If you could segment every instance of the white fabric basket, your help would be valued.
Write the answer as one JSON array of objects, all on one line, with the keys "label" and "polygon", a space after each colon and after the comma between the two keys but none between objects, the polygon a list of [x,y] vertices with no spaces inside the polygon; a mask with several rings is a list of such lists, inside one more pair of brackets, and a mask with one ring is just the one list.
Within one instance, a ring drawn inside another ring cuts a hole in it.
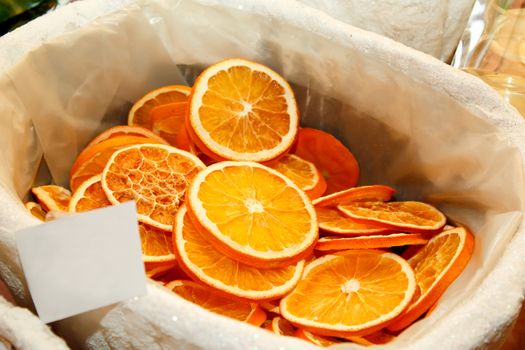
[{"label": "white fabric basket", "polygon": [[[168,84],[191,82],[201,68],[226,57],[244,57],[272,66],[293,84],[304,124],[331,131],[350,147],[360,162],[362,173],[361,184],[384,183],[396,187],[399,199],[422,199],[437,205],[450,217],[471,226],[476,235],[476,251],[467,269],[445,294],[435,312],[400,335],[387,349],[459,349],[492,348],[499,343],[520,309],[525,283],[525,266],[522,255],[525,250],[525,231],[521,226],[525,200],[523,168],[525,126],[518,113],[480,80],[447,66],[436,59],[378,35],[345,24],[293,0],[248,1],[230,0],[130,1],[96,0],[74,3],[41,18],[0,39],[0,208],[0,274],[20,304],[32,308],[14,244],[14,231],[38,223],[23,209],[22,200],[34,182],[51,181],[66,186],[69,168],[77,154],[96,133],[109,126],[123,122],[131,103],[151,88]],[[308,349],[316,347],[296,339],[283,337],[208,312],[185,301],[154,283],[148,285],[148,295],[57,322],[54,327],[73,347],[93,349],[127,348],[146,349]],[[345,343],[334,348],[351,349],[359,346]],[[43,158],[47,167],[40,165]]]}]

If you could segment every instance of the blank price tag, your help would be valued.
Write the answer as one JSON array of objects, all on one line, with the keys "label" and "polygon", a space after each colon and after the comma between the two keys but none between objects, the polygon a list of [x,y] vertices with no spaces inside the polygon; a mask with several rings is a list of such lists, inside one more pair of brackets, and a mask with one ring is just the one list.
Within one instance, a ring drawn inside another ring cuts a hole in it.
[{"label": "blank price tag", "polygon": [[16,240],[22,265],[32,298],[41,321],[48,323],[134,297],[146,294],[146,279],[141,254],[141,248],[134,201],[123,204],[77,214],[16,232]]}]

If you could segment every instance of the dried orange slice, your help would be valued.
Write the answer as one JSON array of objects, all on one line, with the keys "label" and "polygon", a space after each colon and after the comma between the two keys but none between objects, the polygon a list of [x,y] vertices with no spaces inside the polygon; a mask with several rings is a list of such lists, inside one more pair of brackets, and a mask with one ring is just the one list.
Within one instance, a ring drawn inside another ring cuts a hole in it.
[{"label": "dried orange slice", "polygon": [[168,143],[164,139],[150,130],[139,126],[135,126],[117,125],[106,130],[101,133],[92,140],[84,149],[88,149],[97,144],[110,138],[120,136],[131,136],[144,137],[152,139],[160,143]]},{"label": "dried orange slice", "polygon": [[46,213],[39,204],[30,201],[30,202],[25,203],[25,208],[36,218],[42,221],[45,221]]},{"label": "dried orange slice", "polygon": [[294,336],[296,331],[295,327],[288,321],[285,319],[281,317],[277,316],[272,319],[271,324],[269,328],[276,334],[282,336]]},{"label": "dried orange slice", "polygon": [[220,162],[210,166],[199,173],[189,188],[187,200],[189,213],[198,229],[203,232],[222,253],[231,258],[252,266],[267,267],[271,264],[296,262],[308,256],[312,251],[318,236],[318,230],[315,212],[307,196],[291,180],[274,170],[254,162]]},{"label": "dried orange slice", "polygon": [[264,311],[255,304],[229,299],[217,294],[208,288],[191,281],[175,280],[165,285],[170,289],[181,297],[210,311],[225,316],[257,326],[262,325],[266,319],[266,315]]},{"label": "dried orange slice", "polygon": [[189,116],[186,121],[187,128],[193,142],[207,155],[217,160],[238,160],[262,162],[273,160],[289,150],[297,134],[299,119],[298,111],[293,91],[285,79],[271,69],[260,64],[240,59],[228,59],[209,67],[200,74],[193,87],[191,98]]},{"label": "dried orange slice", "polygon": [[180,85],[173,85],[159,88],[149,92],[135,103],[128,114],[128,124],[141,126],[151,130],[165,139],[172,145],[176,144],[178,136],[185,119],[189,106],[189,98],[191,91],[191,87]]},{"label": "dried orange slice", "polygon": [[83,182],[73,194],[69,206],[69,212],[80,212],[93,210],[111,205],[105,193],[102,188],[101,181],[102,174],[94,176]]},{"label": "dried orange slice", "polygon": [[314,334],[304,329],[298,328],[300,329],[297,329],[294,335],[297,337],[307,341],[321,347],[326,347],[337,344],[341,343],[342,342],[338,340],[330,337],[325,337]]},{"label": "dried orange slice", "polygon": [[111,156],[104,169],[101,181],[103,189],[111,203],[116,204],[132,200],[136,201],[138,218],[140,222],[171,232],[175,216],[184,199],[186,188],[197,172],[206,166],[195,156],[189,153],[167,145],[153,144],[139,144],[120,149]]},{"label": "dried orange slice", "polygon": [[67,211],[68,209],[69,202],[71,198],[71,192],[63,187],[54,185],[46,185],[32,188],[32,193],[37,199],[39,203],[46,212],[53,211]]},{"label": "dried orange slice", "polygon": [[357,201],[389,201],[395,192],[393,188],[383,185],[371,185],[365,186],[356,187],[333,193],[313,200],[312,203],[317,207],[325,207],[341,205]]},{"label": "dried orange slice", "polygon": [[353,336],[342,336],[343,339],[346,339],[358,344],[362,345],[371,346],[369,345],[387,344],[396,337],[381,330],[363,337]]},{"label": "dried orange slice", "polygon": [[164,265],[173,266],[176,260],[173,249],[173,246],[171,240],[171,234],[165,231],[143,223],[139,223],[139,231],[141,243],[143,261],[145,262],[147,267],[151,268],[156,267],[159,265]]},{"label": "dried orange slice", "polygon": [[358,336],[370,334],[382,328],[406,308],[414,295],[416,288],[414,274],[409,264],[399,256],[391,253],[375,250],[350,250],[332,255],[326,255],[310,263],[305,269],[302,279],[294,290],[280,302],[281,315],[294,324],[322,335],[341,336]]},{"label": "dried orange slice", "polygon": [[341,235],[361,236],[362,235],[373,235],[381,233],[387,233],[396,231],[391,227],[376,223],[364,223],[343,215],[343,213],[336,208],[328,207],[315,207],[317,215],[319,228],[324,231],[330,233]]},{"label": "dried orange slice", "polygon": [[413,245],[418,245],[425,244],[428,240],[424,238],[422,234],[416,233],[412,234],[402,233],[394,233],[396,234],[382,235],[376,235],[353,237],[326,237],[320,238],[315,248],[316,250],[325,251],[355,249],[369,249],[388,248],[396,246]]},{"label": "dried orange slice", "polygon": [[267,301],[259,303],[259,306],[263,308],[265,310],[272,313],[276,314],[280,314],[279,303],[279,301],[277,300],[275,301]]},{"label": "dried orange slice", "polygon": [[130,145],[148,143],[158,143],[157,141],[148,138],[136,136],[116,136],[101,142],[89,148],[85,148],[79,155],[72,166],[70,173],[70,186],[72,191],[74,191],[85,181],[95,175],[101,174],[107,162],[113,153],[119,149]]},{"label": "dried orange slice", "polygon": [[308,128],[300,128],[294,153],[303,159],[312,162],[321,173],[327,182],[327,187],[326,194],[334,193],[356,186],[359,176],[359,166],[353,154],[338,140],[333,136],[320,130]]},{"label": "dried orange slice", "polygon": [[281,158],[276,162],[269,167],[271,167],[289,178],[302,190],[307,194],[310,199],[315,199],[321,196],[326,191],[326,182],[323,177],[312,163],[306,161],[295,155],[288,154]]},{"label": "dried orange slice", "polygon": [[434,207],[426,203],[410,201],[404,202],[355,202],[336,207],[345,214],[359,221],[371,223],[378,223],[414,232],[435,231],[443,227],[446,222],[446,216]]},{"label": "dried orange slice", "polygon": [[454,229],[448,230],[441,233],[433,238],[420,250],[407,261],[414,271],[420,292],[419,298],[410,304],[407,310],[396,319],[393,323],[388,326],[388,330],[397,331],[404,329],[416,320],[436,302],[452,282],[457,278],[467,265],[473,252],[474,244],[474,237],[466,228],[460,227]]},{"label": "dried orange slice", "polygon": [[186,207],[182,206],[177,215],[173,238],[176,254],[181,267],[194,279],[200,281],[213,288],[231,295],[250,300],[265,300],[279,298],[292,290],[299,280],[304,266],[304,261],[288,266],[276,268],[260,269],[238,262],[223,255],[209,242],[205,236],[198,232],[187,215]]}]

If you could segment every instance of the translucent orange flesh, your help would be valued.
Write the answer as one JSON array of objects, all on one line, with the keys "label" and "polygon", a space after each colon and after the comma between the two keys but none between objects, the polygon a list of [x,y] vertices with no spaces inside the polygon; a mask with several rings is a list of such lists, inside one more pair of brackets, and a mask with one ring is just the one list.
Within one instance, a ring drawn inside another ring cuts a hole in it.
[{"label": "translucent orange flesh", "polygon": [[323,324],[337,326],[359,326],[376,320],[391,312],[405,299],[409,281],[399,264],[373,251],[350,251],[314,268],[304,276],[295,289],[286,299],[287,310],[295,316],[303,319],[312,320]]},{"label": "translucent orange flesh", "polygon": [[209,288],[203,287],[193,282],[187,281],[181,281],[181,285],[168,284],[174,292],[185,299],[213,312],[232,318],[242,321],[247,321],[254,310],[255,306],[252,304],[246,302],[236,301],[222,297],[211,290]]},{"label": "translucent orange flesh", "polygon": [[[139,223],[139,230],[140,238],[141,242],[142,254],[146,256],[155,257],[165,256],[174,254],[171,236],[171,233],[161,230],[147,224]],[[175,258],[173,255],[173,259]]]},{"label": "translucent orange flesh", "polygon": [[116,156],[107,170],[106,177],[107,187],[118,202],[124,202],[136,199],[137,213],[147,217],[155,222],[165,225],[172,225],[176,214],[183,200],[188,184],[202,167],[194,163],[191,159],[177,153],[170,152],[163,148],[148,146],[143,146],[125,150]]},{"label": "translucent orange flesh", "polygon": [[330,194],[356,186],[359,176],[359,169],[357,161],[351,152],[338,140],[333,136],[323,131],[309,128],[303,128],[299,130],[295,153],[302,158],[313,163],[324,177],[327,183],[327,187],[326,194]]},{"label": "translucent orange flesh", "polygon": [[411,258],[408,261],[415,273],[417,284],[422,295],[426,294],[434,283],[439,275],[449,266],[457,251],[460,241],[460,237],[456,233],[434,238]]},{"label": "translucent orange flesh", "polygon": [[277,161],[271,168],[275,169],[290,179],[300,188],[304,191],[311,189],[319,182],[316,168],[311,163],[307,162],[296,156],[292,155],[286,155]]},{"label": "translucent orange flesh", "polygon": [[358,219],[370,220],[400,227],[411,226],[433,229],[438,229],[444,225],[446,220],[443,214],[436,209],[427,204],[419,202],[356,202],[337,207],[344,213]]},{"label": "translucent orange flesh", "polygon": [[312,217],[305,207],[304,200],[294,188],[288,186],[284,180],[260,168],[245,166],[230,166],[210,173],[200,187],[198,192],[198,196],[203,205],[207,218],[217,225],[221,233],[242,246],[248,246],[258,251],[280,251],[301,244],[311,231]]},{"label": "translucent orange flesh", "polygon": [[106,195],[99,180],[99,181],[95,182],[86,188],[82,196],[75,205],[74,212],[81,212],[93,210],[99,208],[105,207],[111,205]]},{"label": "translucent orange flesh", "polygon": [[139,108],[135,112],[133,120],[133,125],[139,125],[149,129],[153,131],[153,125],[150,113],[157,107],[162,105],[166,105],[174,103],[187,103],[188,99],[188,92],[191,91],[187,86],[187,91],[181,92],[173,90],[161,93],[156,95],[155,97],[148,100]]},{"label": "translucent orange flesh", "polygon": [[244,66],[237,66],[218,72],[207,81],[207,90],[202,97],[202,104],[198,111],[199,118],[204,128],[214,141],[236,152],[243,153],[253,153],[275,148],[281,143],[283,136],[290,131],[290,117],[287,112],[288,106],[284,96],[285,89],[264,72],[256,71]]},{"label": "translucent orange flesh", "polygon": [[282,286],[293,278],[297,268],[296,265],[292,265],[280,268],[259,269],[236,261],[223,255],[215,249],[208,239],[196,230],[188,215],[184,215],[182,233],[183,241],[176,241],[176,244],[183,250],[183,254],[198,268],[189,267],[191,271],[199,276],[203,274],[215,280],[220,281],[229,286],[233,286],[246,291],[269,291],[276,287]]},{"label": "translucent orange flesh", "polygon": [[391,232],[392,228],[379,224],[359,222],[342,214],[340,211],[335,208],[329,207],[315,207],[318,220],[319,228],[326,231],[338,234],[353,235],[368,235],[387,232]]},{"label": "translucent orange flesh", "polygon": [[52,210],[67,211],[71,197],[70,192],[62,187],[54,185],[46,185],[33,188],[32,191],[35,196],[44,210],[48,211]]},{"label": "translucent orange flesh", "polygon": [[151,111],[152,129],[155,133],[167,140],[172,145],[176,145],[181,128],[184,123],[186,115],[188,112],[189,105],[188,101],[183,103],[173,103],[166,105],[157,106]]}]

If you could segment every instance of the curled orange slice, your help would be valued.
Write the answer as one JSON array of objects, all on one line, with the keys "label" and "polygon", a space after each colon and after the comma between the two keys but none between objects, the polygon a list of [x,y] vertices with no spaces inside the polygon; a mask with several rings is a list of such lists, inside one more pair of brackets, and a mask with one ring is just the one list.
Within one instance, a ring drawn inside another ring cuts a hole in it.
[{"label": "curled orange slice", "polygon": [[32,192],[42,207],[46,212],[53,211],[67,211],[71,197],[70,191],[60,186],[52,185],[45,185],[41,186],[32,188]]},{"label": "curled orange slice", "polygon": [[229,299],[221,296],[208,288],[191,281],[176,280],[166,284],[166,287],[185,299],[202,307],[212,312],[257,326],[261,326],[266,319],[266,313],[256,304]]},{"label": "curled orange slice", "polygon": [[411,303],[406,311],[397,318],[393,323],[388,326],[388,329],[392,331],[398,331],[403,329],[415,321],[437,302],[440,297],[448,287],[460,274],[468,264],[474,248],[474,236],[466,228],[460,227],[442,232],[430,240],[427,244],[408,260],[408,262],[414,271],[417,283],[420,293],[419,297]]},{"label": "curled orange slice", "polygon": [[101,133],[92,140],[84,149],[88,149],[101,142],[113,137],[122,136],[132,136],[143,137],[151,139],[161,143],[167,144],[166,140],[161,137],[153,132],[145,128],[139,126],[135,126],[117,125],[106,130]]},{"label": "curled orange slice", "polygon": [[313,200],[312,203],[317,207],[327,207],[347,204],[348,203],[359,201],[381,201],[385,202],[390,200],[395,191],[393,188],[383,185],[370,185],[368,186],[364,186],[356,187],[333,193]]},{"label": "curled orange slice", "polygon": [[336,208],[330,207],[315,207],[318,219],[318,224],[320,229],[326,232],[341,235],[359,236],[366,235],[373,235],[383,233],[395,232],[395,229],[379,223],[366,222],[366,223],[358,221],[345,215]]},{"label": "curled orange slice", "polygon": [[104,169],[101,181],[103,189],[111,203],[116,204],[132,200],[136,201],[138,218],[140,222],[171,232],[175,216],[184,199],[186,188],[198,171],[206,166],[195,156],[189,153],[167,145],[153,144],[139,144],[120,149],[111,156]]},{"label": "curled orange slice", "polygon": [[254,162],[221,162],[209,166],[197,175],[189,188],[187,200],[190,217],[199,230],[226,256],[252,266],[266,267],[270,264],[287,264],[301,260],[310,255],[318,236],[318,230],[315,212],[307,196],[291,180],[274,170]]},{"label": "curled orange slice", "polygon": [[355,202],[338,206],[338,209],[346,215],[363,222],[373,223],[377,223],[413,232],[436,231],[443,227],[446,223],[446,216],[434,207],[426,203],[411,201],[405,202]]},{"label": "curled orange slice", "polygon": [[422,234],[418,234],[394,233],[395,234],[383,235],[376,235],[353,237],[326,237],[320,238],[314,249],[324,251],[355,249],[371,249],[388,248],[396,246],[413,245],[418,245],[425,244],[428,240],[423,237]]}]

